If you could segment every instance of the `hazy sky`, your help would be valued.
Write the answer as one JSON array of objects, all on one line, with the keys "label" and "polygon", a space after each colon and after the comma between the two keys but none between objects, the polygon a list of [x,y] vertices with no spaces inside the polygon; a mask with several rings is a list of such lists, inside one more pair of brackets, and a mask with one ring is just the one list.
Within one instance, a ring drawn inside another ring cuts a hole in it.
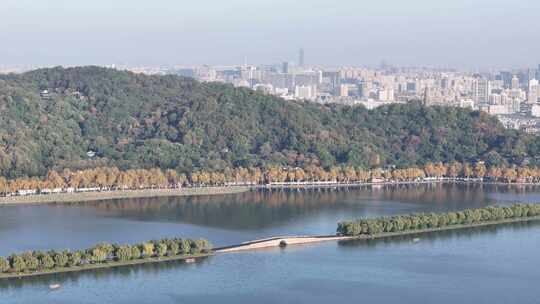
[{"label": "hazy sky", "polygon": [[384,59],[390,63],[400,65],[428,65],[458,67],[521,67],[537,65],[540,61],[540,1],[536,0],[274,0],[6,0],[0,0],[0,65],[74,65],[124,63],[133,65],[152,64],[223,64],[242,63],[247,56],[249,63],[272,63],[296,59],[299,47],[305,48],[306,63],[329,65],[358,65],[375,64]]}]

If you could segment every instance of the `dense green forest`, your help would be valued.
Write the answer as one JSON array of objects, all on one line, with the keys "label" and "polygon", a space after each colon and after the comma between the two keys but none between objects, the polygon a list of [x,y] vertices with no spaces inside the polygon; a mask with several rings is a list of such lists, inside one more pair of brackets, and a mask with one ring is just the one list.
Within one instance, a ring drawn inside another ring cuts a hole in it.
[{"label": "dense green forest", "polygon": [[186,173],[203,169],[211,171],[237,167],[265,167],[269,165],[283,165],[299,167],[345,165],[368,168],[392,165],[402,168],[433,162],[473,162],[484,160],[490,165],[538,163],[534,157],[540,149],[538,137],[503,128],[496,119],[484,113],[456,108],[424,107],[417,103],[386,106],[371,110],[358,106],[323,105],[287,101],[250,90],[217,83],[200,83],[192,79],[175,76],[151,76],[97,67],[59,68],[34,70],[23,74],[0,75],[0,175],[11,178],[25,176],[45,175],[49,170],[78,169],[115,166],[122,170],[140,168],[174,169]]}]

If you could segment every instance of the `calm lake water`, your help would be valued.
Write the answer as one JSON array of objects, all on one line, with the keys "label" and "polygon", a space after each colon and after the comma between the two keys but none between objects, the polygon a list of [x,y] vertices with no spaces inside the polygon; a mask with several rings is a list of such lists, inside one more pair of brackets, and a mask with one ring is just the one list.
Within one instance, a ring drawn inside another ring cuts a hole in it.
[{"label": "calm lake water", "polygon": [[[192,265],[177,262],[59,275],[29,279],[0,281],[0,303],[210,303],[326,303],[333,301],[384,303],[536,303],[538,295],[535,285],[540,284],[540,273],[535,269],[540,263],[540,223],[520,223],[494,228],[483,228],[424,235],[419,243],[412,243],[412,236],[389,240],[331,243],[214,256]],[[67,205],[14,206],[0,207],[0,256],[31,249],[85,248],[101,241],[130,243],[157,238],[179,236],[210,239],[215,245],[226,245],[259,238],[280,235],[333,234],[338,220],[405,213],[455,210],[516,202],[540,202],[540,188],[523,189],[502,187],[438,185],[315,191],[254,192],[231,195],[183,198],[134,199]],[[47,286],[53,283],[62,283],[62,289],[50,292]]]}]

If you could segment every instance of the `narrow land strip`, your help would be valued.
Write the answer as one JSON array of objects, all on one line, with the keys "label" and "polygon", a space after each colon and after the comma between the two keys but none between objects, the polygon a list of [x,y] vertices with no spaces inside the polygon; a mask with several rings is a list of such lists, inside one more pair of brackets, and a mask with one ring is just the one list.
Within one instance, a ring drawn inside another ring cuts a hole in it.
[{"label": "narrow land strip", "polygon": [[126,261],[112,261],[108,263],[96,264],[89,264],[82,266],[67,267],[30,273],[0,273],[0,279],[5,279],[20,278],[40,276],[63,273],[76,272],[108,268],[112,268],[130,266],[154,263],[168,262],[173,261],[183,261],[191,259],[196,259],[210,256],[213,254],[209,253],[210,254],[196,254],[183,256],[163,257],[156,258],[156,257]]},{"label": "narrow land strip", "polygon": [[190,188],[166,189],[125,190],[94,192],[59,193],[55,194],[19,196],[4,197],[0,198],[0,206],[7,205],[32,204],[68,203],[82,202],[87,201],[94,201],[118,199],[135,198],[167,197],[182,196],[216,195],[240,193],[250,191],[251,188],[247,186],[230,186],[226,187],[204,187]]},{"label": "narrow land strip", "polygon": [[0,274],[0,279],[20,278],[38,276],[49,275],[61,273],[84,271],[107,268],[119,267],[152,263],[157,263],[171,261],[177,261],[210,256],[216,253],[229,253],[280,247],[332,241],[363,240],[387,238],[398,236],[412,235],[470,228],[500,225],[522,222],[539,221],[540,216],[500,220],[473,224],[454,225],[441,228],[433,228],[395,232],[383,233],[372,235],[346,236],[332,235],[308,236],[293,236],[275,237],[259,240],[251,241],[229,246],[214,248],[211,253],[194,255],[143,259],[119,262],[118,261],[102,264],[91,264],[80,266],[68,267],[32,273],[18,273],[14,274],[6,273]]},{"label": "narrow land strip", "polygon": [[445,231],[472,228],[507,224],[521,222],[540,221],[540,216],[536,217],[527,217],[471,224],[447,226],[442,228],[433,228],[414,230],[399,232],[390,232],[371,235],[347,236],[332,236],[328,235],[316,236],[289,236],[277,237],[261,240],[257,240],[240,244],[217,248],[213,248],[215,253],[227,253],[240,251],[253,250],[275,247],[294,245],[298,245],[321,242],[332,241],[360,240],[377,239],[399,236],[412,235]]}]

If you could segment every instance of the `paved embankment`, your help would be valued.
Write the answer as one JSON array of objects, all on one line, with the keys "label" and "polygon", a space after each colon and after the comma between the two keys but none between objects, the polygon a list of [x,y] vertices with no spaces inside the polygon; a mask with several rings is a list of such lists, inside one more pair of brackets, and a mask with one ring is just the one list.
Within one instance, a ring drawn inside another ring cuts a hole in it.
[{"label": "paved embankment", "polygon": [[331,188],[350,188],[370,186],[375,187],[402,185],[439,184],[449,183],[478,184],[510,186],[540,186],[540,183],[510,183],[455,179],[444,179],[421,181],[392,181],[372,183],[368,182],[335,183],[331,182],[290,182],[274,184],[243,186],[220,186],[200,187],[173,189],[121,190],[94,192],[87,192],[65,193],[0,197],[0,206],[5,205],[28,204],[67,203],[90,201],[94,201],[129,198],[144,198],[174,196],[220,195],[246,192],[257,189],[308,189]]},{"label": "paved embankment", "polygon": [[336,236],[328,235],[326,236],[292,236],[274,237],[266,239],[256,240],[242,243],[237,245],[233,245],[224,247],[215,248],[213,252],[219,253],[223,253],[239,251],[260,249],[262,248],[277,247],[287,245],[296,245],[314,243],[329,241],[333,241],[348,240],[356,239],[358,237],[342,236]]},{"label": "paved embankment", "polygon": [[5,205],[32,204],[63,203],[69,203],[89,201],[94,201],[129,198],[147,198],[156,197],[179,196],[215,195],[240,193],[250,191],[251,188],[246,186],[230,186],[226,187],[209,187],[191,188],[169,189],[153,189],[137,190],[90,192],[64,193],[54,194],[20,196],[0,197],[0,206]]}]

